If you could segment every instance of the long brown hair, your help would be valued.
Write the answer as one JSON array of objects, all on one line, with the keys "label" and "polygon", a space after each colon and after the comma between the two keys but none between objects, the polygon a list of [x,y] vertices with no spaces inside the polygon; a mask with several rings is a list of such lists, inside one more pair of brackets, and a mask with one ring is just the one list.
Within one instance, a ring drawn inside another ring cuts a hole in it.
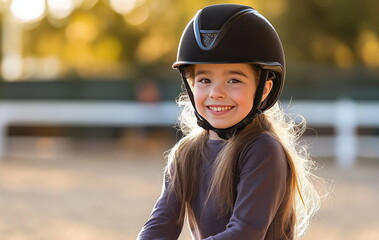
[{"label": "long brown hair", "polygon": [[[306,151],[306,146],[297,142],[305,128],[305,120],[299,123],[284,113],[278,104],[256,117],[251,124],[238,134],[226,141],[215,162],[213,174],[207,198],[212,194],[216,196],[220,206],[221,215],[232,211],[234,203],[235,174],[240,154],[252,139],[263,132],[269,134],[279,141],[285,152],[290,170],[284,201],[285,206],[282,215],[282,234],[289,240],[306,232],[311,217],[319,207],[319,196],[316,191],[311,180],[314,175],[309,171],[312,169],[313,163]],[[186,213],[187,214],[190,226],[196,231],[196,224],[191,203],[199,184],[199,174],[204,157],[206,142],[208,138],[208,132],[196,126],[196,120],[193,114],[193,108],[186,94],[182,94],[178,102],[183,108],[179,121],[183,132],[185,136],[173,147],[167,156],[168,160],[166,172],[170,180],[169,190],[174,193],[181,203],[181,207],[177,224],[183,224]],[[191,78],[194,68],[187,68],[187,77]],[[258,67],[253,66],[254,73],[259,74]]]}]

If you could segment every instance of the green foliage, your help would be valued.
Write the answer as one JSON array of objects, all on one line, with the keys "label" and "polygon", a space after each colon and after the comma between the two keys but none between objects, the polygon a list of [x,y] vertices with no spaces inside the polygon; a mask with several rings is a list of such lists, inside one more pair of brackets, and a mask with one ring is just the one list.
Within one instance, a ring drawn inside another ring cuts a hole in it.
[{"label": "green foliage", "polygon": [[135,8],[124,14],[117,13],[111,7],[108,1],[98,1],[92,8],[77,7],[70,16],[62,20],[54,19],[48,15],[40,21],[23,30],[23,57],[46,58],[52,57],[60,60],[60,77],[103,78],[123,79],[127,76],[138,76],[148,74],[149,68],[154,73],[158,68],[163,67],[170,71],[170,65],[175,59],[177,46],[182,31],[187,23],[197,10],[207,5],[221,3],[231,3],[250,4],[268,18],[276,27],[283,42],[289,65],[298,65],[303,64],[334,65],[341,68],[352,68],[358,65],[364,65],[373,68],[379,68],[379,48],[379,6],[375,0],[301,0],[243,1],[157,0],[149,0],[139,1]]}]

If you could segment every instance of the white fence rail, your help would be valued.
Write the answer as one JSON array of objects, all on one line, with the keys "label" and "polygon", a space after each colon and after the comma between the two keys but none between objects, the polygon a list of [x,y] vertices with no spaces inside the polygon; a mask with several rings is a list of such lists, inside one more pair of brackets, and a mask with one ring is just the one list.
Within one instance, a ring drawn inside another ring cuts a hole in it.
[{"label": "white fence rail", "polygon": [[162,102],[154,104],[133,102],[97,101],[30,101],[26,102],[22,101],[4,101],[0,103],[0,158],[6,156],[6,146],[7,128],[10,126],[24,125],[31,126],[42,126],[46,125],[61,126],[111,126],[118,127],[133,126],[157,126],[161,125],[165,126],[175,124],[178,110],[177,106],[172,102]]},{"label": "white fence rail", "polygon": [[[319,145],[319,151],[313,154],[317,156],[334,156],[341,167],[348,168],[353,166],[358,157],[379,158],[379,136],[357,136],[357,130],[359,127],[370,128],[379,128],[379,102],[356,102],[346,99],[342,99],[337,101],[298,101],[290,103],[283,103],[284,107],[288,106],[288,112],[298,113],[304,116],[307,122],[307,126],[315,128],[320,127],[333,127],[335,135],[328,137],[321,136],[317,137],[315,145]],[[324,152],[325,149],[330,148],[331,144],[333,147],[333,153]],[[324,142],[320,144],[321,140]]]},{"label": "white fence rail", "polygon": [[[152,104],[132,102],[78,101],[2,101],[0,104],[0,158],[6,155],[6,129],[11,125],[37,125],[78,126],[118,126],[122,127],[127,126],[149,126],[160,125],[167,126],[175,124],[178,112],[177,106],[172,102],[164,102]],[[371,147],[379,149],[379,137],[357,136],[356,131],[358,127],[379,128],[379,102],[355,102],[348,100],[341,100],[337,101],[294,101],[290,103],[285,102],[282,104],[290,113],[298,113],[304,116],[309,126],[314,127],[331,127],[335,129],[335,135],[331,136],[334,147],[333,154],[341,166],[347,168],[353,166],[357,157],[365,154],[360,150],[363,148],[371,148],[370,144],[375,146]],[[371,150],[370,157],[379,157],[379,152],[377,156]]]}]

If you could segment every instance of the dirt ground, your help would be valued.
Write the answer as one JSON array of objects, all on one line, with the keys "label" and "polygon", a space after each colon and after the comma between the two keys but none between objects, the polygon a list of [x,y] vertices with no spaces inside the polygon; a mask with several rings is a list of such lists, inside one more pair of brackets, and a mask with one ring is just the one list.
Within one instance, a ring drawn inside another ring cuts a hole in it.
[{"label": "dirt ground", "polygon": [[[17,139],[8,142],[8,156],[0,161],[0,240],[102,240],[106,239],[119,240],[128,240],[135,239],[142,225],[147,218],[160,191],[161,186],[162,170],[164,166],[163,149],[167,149],[171,143],[157,141],[153,142],[123,141],[114,142],[110,141],[72,141],[67,139],[53,140],[48,138],[32,139]],[[379,159],[367,161],[362,161],[353,169],[343,170],[328,162],[317,174],[333,184],[333,191],[323,204],[321,209],[315,218],[308,233],[304,238],[308,240],[379,240]],[[181,239],[191,239],[185,229]]]}]

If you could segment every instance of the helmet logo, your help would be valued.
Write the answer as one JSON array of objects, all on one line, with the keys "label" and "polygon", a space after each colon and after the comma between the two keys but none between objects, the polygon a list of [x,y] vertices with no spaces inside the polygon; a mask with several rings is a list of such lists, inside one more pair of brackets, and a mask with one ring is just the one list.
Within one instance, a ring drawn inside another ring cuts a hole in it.
[{"label": "helmet logo", "polygon": [[217,35],[218,31],[214,31],[207,33],[204,32],[206,31],[200,31],[201,35],[201,39],[203,44],[206,48],[209,48],[213,43]]}]

